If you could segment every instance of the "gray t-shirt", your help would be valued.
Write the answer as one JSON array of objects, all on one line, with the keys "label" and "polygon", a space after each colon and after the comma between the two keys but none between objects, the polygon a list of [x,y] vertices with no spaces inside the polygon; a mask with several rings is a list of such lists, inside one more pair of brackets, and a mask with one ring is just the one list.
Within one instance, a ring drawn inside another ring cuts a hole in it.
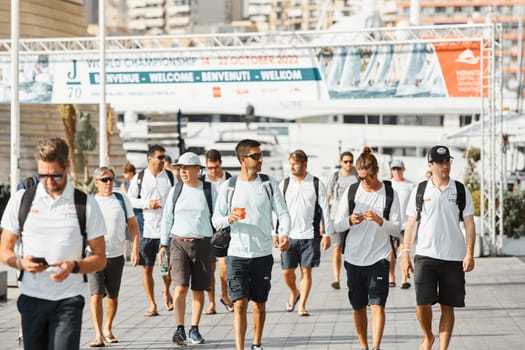
[{"label": "gray t-shirt", "polygon": [[333,174],[333,175],[330,179],[328,185],[328,193],[332,198],[330,203],[331,207],[330,213],[333,220],[336,210],[337,212],[337,206],[342,195],[346,188],[352,184],[357,182],[358,180],[357,176],[353,174],[351,175],[343,176],[339,170]]}]

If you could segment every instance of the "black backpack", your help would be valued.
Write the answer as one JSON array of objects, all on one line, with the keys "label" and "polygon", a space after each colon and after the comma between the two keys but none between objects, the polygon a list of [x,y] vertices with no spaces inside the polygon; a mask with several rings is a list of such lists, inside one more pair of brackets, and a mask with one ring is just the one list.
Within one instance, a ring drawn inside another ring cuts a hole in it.
[{"label": "black backpack", "polygon": [[[383,182],[385,189],[386,196],[385,201],[385,206],[383,212],[383,218],[389,221],[389,217],[394,196],[394,192],[391,181],[385,179]],[[357,182],[350,185],[348,193],[348,197],[349,215],[352,214],[355,207],[355,196],[360,183],[361,182]],[[348,231],[343,232],[343,238],[341,248],[342,246],[342,254],[344,254],[346,242]]]},{"label": "black backpack", "polygon": [[[460,182],[455,180],[456,189],[457,193],[456,203],[459,209],[459,220],[463,222],[463,211],[466,206],[466,194],[464,185]],[[424,194],[427,184],[428,180],[419,183],[417,188],[416,195],[416,207],[417,215],[416,220],[419,224],[421,217],[421,213],[423,205],[423,198]]]},{"label": "black backpack", "polygon": [[[74,201],[81,234],[82,236],[82,258],[84,258],[87,245],[86,220],[86,211],[87,195],[83,192],[75,188],[74,193]],[[39,186],[32,186],[25,191],[22,196],[20,205],[18,218],[19,224],[19,237],[21,243],[22,241],[23,228],[36,193],[37,187]],[[24,270],[20,270],[18,281],[22,281]],[[87,282],[87,277],[84,273],[83,277],[85,282]]]}]

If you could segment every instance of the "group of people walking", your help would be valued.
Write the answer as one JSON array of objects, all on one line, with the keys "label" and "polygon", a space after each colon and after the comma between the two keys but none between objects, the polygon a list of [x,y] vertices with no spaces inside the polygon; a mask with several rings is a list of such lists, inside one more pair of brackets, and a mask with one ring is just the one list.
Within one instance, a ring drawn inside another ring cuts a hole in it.
[{"label": "group of people walking", "polygon": [[[356,332],[361,349],[368,349],[368,307],[371,315],[371,349],[379,349],[385,324],[385,309],[390,287],[395,286],[394,263],[399,253],[402,275],[401,288],[410,288],[410,274],[415,273],[416,313],[424,334],[420,349],[431,349],[435,338],[431,325],[433,303],[441,304],[439,335],[440,350],[448,347],[454,324],[454,307],[464,307],[465,291],[464,273],[473,270],[474,223],[472,199],[467,188],[449,177],[453,157],[446,146],[435,146],[429,150],[426,160],[433,176],[414,187],[403,178],[404,164],[396,160],[391,163],[392,181],[380,181],[378,161],[367,146],[356,160],[351,152],[343,152],[340,158],[341,166],[326,185],[307,170],[308,155],[300,148],[289,155],[290,176],[280,181],[261,172],[263,153],[259,141],[248,139],[240,141],[234,149],[242,168],[238,176],[232,176],[222,169],[220,153],[214,150],[206,152],[206,176],[198,155],[187,151],[174,163],[175,173],[170,172],[164,148],[155,144],[147,151],[148,167],[138,173],[128,165],[124,170],[127,182],[116,192],[114,169],[100,167],[92,174],[97,192],[93,197],[84,195],[69,182],[69,151],[65,140],[56,138],[39,141],[36,154],[39,182],[31,189],[18,191],[8,204],[1,222],[2,230],[0,248],[1,262],[20,270],[20,295],[18,303],[26,349],[79,349],[85,280],[89,280],[90,302],[96,338],[90,346],[99,347],[118,341],[111,328],[117,311],[126,239],[131,241],[130,264],[142,266],[142,279],[149,306],[145,313],[149,318],[158,315],[158,306],[154,296],[154,266],[161,263],[164,307],[175,314],[175,330],[171,338],[176,345],[203,344],[205,340],[199,329],[201,315],[216,313],[214,269],[219,266],[220,302],[232,313],[236,349],[244,349],[248,324],[247,313],[251,301],[253,316],[253,336],[250,349],[263,349],[262,340],[273,265],[273,248],[280,250],[282,275],[290,293],[283,307],[283,312],[296,312],[302,318],[310,315],[307,304],[312,285],[312,268],[319,266],[321,249],[333,248],[333,288],[341,289],[340,266],[345,267],[349,301],[353,311]],[[230,241],[226,256],[213,256],[212,239],[217,230],[229,230]],[[186,324],[186,296],[191,289],[191,322]],[[204,309],[206,291],[210,307]],[[460,229],[460,221],[464,222],[466,236]],[[102,300],[106,299],[104,314]]]}]

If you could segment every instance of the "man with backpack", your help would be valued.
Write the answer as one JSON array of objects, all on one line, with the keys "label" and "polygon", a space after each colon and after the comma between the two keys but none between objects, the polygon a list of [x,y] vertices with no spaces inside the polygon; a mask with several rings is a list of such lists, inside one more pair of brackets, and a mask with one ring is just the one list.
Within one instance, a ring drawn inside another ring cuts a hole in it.
[{"label": "man with backpack", "polygon": [[[233,312],[233,306],[227,293],[226,270],[227,272],[225,257],[218,257],[212,256],[212,275],[210,287],[208,291],[209,307],[203,314],[209,315],[216,314],[215,293],[215,273],[217,262],[219,263],[219,271],[221,291],[221,296],[220,301],[225,307],[228,312]],[[222,169],[222,156],[219,150],[211,149],[205,153],[206,171],[201,180],[209,182],[214,186],[216,191],[218,192],[220,185],[225,181],[231,177],[230,173]]]},{"label": "man with backpack", "polygon": [[[291,176],[283,180],[280,185],[291,217],[290,244],[289,249],[281,253],[281,264],[284,280],[290,290],[290,295],[286,307],[286,312],[293,312],[298,302],[298,316],[311,316],[305,305],[312,287],[312,267],[319,267],[321,254],[320,249],[327,250],[330,246],[330,237],[333,231],[332,222],[329,216],[328,201],[324,184],[316,177],[307,172],[307,164],[308,158],[304,150],[295,150],[289,157]],[[300,280],[298,289],[296,282],[296,269],[300,264]],[[321,234],[321,224],[323,229]]]},{"label": "man with backpack", "polygon": [[[139,257],[139,238],[138,225],[133,213],[133,209],[129,200],[126,196],[118,192],[113,192],[115,179],[115,173],[113,169],[108,167],[100,167],[95,170],[93,174],[94,183],[97,190],[95,198],[102,212],[107,230],[105,237],[107,262],[105,268],[88,276],[90,286],[91,302],[91,311],[95,334],[95,339],[89,346],[94,347],[103,347],[106,343],[117,343],[118,341],[112,333],[112,324],[117,312],[119,291],[125,262],[124,252],[126,232],[129,228],[130,238],[133,243],[130,262],[133,267],[137,265]],[[106,297],[106,317],[104,328],[102,323],[104,314],[102,300]]]},{"label": "man with backpack", "polygon": [[350,185],[342,196],[335,216],[334,229],[338,232],[348,231],[345,241],[344,264],[347,274],[347,283],[349,300],[353,309],[354,323],[361,349],[368,349],[368,342],[367,331],[368,325],[367,308],[369,304],[371,312],[372,350],[379,350],[385,324],[385,306],[389,291],[389,262],[391,249],[390,236],[400,237],[400,211],[398,197],[388,181],[381,182],[378,178],[379,169],[377,160],[369,147],[365,147],[363,152],[357,160],[356,165],[360,182]]},{"label": "man with backpack", "polygon": [[[435,339],[432,329],[432,304],[440,303],[441,314],[439,328],[440,349],[448,349],[455,321],[454,307],[465,307],[465,273],[474,270],[474,258],[475,228],[473,219],[474,209],[470,192],[463,184],[450,178],[450,172],[453,158],[448,148],[438,145],[431,148],[427,155],[428,167],[433,173],[429,179],[420,183],[411,193],[406,213],[408,218],[404,238],[404,246],[400,260],[401,268],[406,277],[415,272],[414,278],[416,295],[416,312],[424,337],[419,348],[421,350],[431,349]],[[414,266],[411,261],[411,251],[415,243]],[[464,221],[465,237],[460,228],[460,221]]]},{"label": "man with backpack", "polygon": [[[163,207],[169,192],[174,183],[174,178],[172,173],[165,170],[164,165],[166,156],[164,147],[158,145],[154,145],[149,148],[147,155],[148,167],[142,170],[135,175],[132,180],[129,188],[127,194],[134,208],[139,209],[142,213],[135,216],[142,215],[144,220],[140,243],[140,256],[139,263],[143,268],[143,285],[150,305],[148,310],[145,312],[145,316],[158,316],[158,311],[154,296],[154,288],[153,269],[159,248],[161,223]],[[170,291],[170,274],[162,276],[164,285],[163,292],[165,303],[165,308],[169,311],[173,310],[173,303]],[[137,221],[141,220],[137,217]]]},{"label": "man with backpack", "polygon": [[[243,350],[247,326],[247,317],[248,301],[252,300],[254,329],[253,334],[252,350],[264,349],[261,344],[266,311],[266,303],[270,290],[271,273],[273,265],[272,245],[283,251],[287,250],[289,245],[288,236],[290,228],[290,217],[281,192],[275,179],[265,174],[259,174],[262,166],[263,156],[259,141],[246,139],[238,143],[235,150],[241,166],[241,171],[238,177],[232,177],[221,185],[215,210],[212,218],[214,226],[217,230],[230,227],[231,239],[226,257],[229,295],[234,304],[234,331],[237,350]],[[272,238],[272,211],[276,214],[279,221],[279,229],[276,236]]]},{"label": "man with backpack", "polygon": [[[67,178],[69,171],[69,149],[66,142],[59,138],[40,140],[36,148],[37,170],[39,181],[37,185],[17,192],[10,200],[1,221],[2,230],[0,246],[0,259],[2,263],[19,270],[20,294],[17,303],[22,320],[25,349],[79,349],[83,310],[85,304],[84,295],[87,290],[85,274],[103,269],[106,263],[104,235],[106,230],[101,212],[94,198],[74,188]],[[21,255],[16,255],[14,248],[18,240],[21,244]],[[92,251],[88,257],[84,253],[86,246]]]},{"label": "man with backpack", "polygon": [[171,266],[171,274],[174,287],[175,316],[177,325],[172,341],[180,346],[186,345],[186,335],[184,324],[186,305],[186,296],[190,287],[192,291],[192,308],[191,327],[188,334],[188,339],[191,344],[203,344],[205,341],[199,330],[200,317],[204,306],[204,291],[209,289],[211,278],[211,239],[213,232],[211,217],[216,196],[216,192],[209,182],[204,182],[199,179],[201,168],[199,157],[195,153],[186,152],[179,159],[176,165],[180,170],[181,182],[177,183],[169,193],[164,207],[161,230],[161,245],[159,254],[169,254],[169,259]]},{"label": "man with backpack", "polygon": [[[338,204],[345,190],[352,184],[358,182],[354,166],[354,155],[349,151],[343,151],[340,156],[340,169],[334,172],[328,183],[328,200],[330,204],[330,210],[331,218],[334,219]],[[342,252],[344,232],[337,232],[336,230],[331,238],[332,252],[332,268],[334,278],[330,286],[335,289],[340,289],[340,279],[342,260]]]}]

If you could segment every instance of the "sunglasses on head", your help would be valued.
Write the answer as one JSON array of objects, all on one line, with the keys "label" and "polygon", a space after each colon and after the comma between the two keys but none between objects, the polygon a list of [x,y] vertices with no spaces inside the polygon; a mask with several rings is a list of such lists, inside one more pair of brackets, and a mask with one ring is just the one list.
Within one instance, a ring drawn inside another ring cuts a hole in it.
[{"label": "sunglasses on head", "polygon": [[57,181],[63,178],[65,174],[66,173],[59,173],[55,174],[38,174],[39,181],[40,180],[44,180],[48,178],[52,178],[55,181]]},{"label": "sunglasses on head", "polygon": [[261,151],[260,153],[252,153],[247,155],[243,155],[242,157],[246,157],[250,158],[254,160],[258,160],[262,159],[263,155]]},{"label": "sunglasses on head", "polygon": [[99,178],[98,180],[104,183],[111,182],[113,182],[114,178],[112,177],[102,177],[104,178]]}]

